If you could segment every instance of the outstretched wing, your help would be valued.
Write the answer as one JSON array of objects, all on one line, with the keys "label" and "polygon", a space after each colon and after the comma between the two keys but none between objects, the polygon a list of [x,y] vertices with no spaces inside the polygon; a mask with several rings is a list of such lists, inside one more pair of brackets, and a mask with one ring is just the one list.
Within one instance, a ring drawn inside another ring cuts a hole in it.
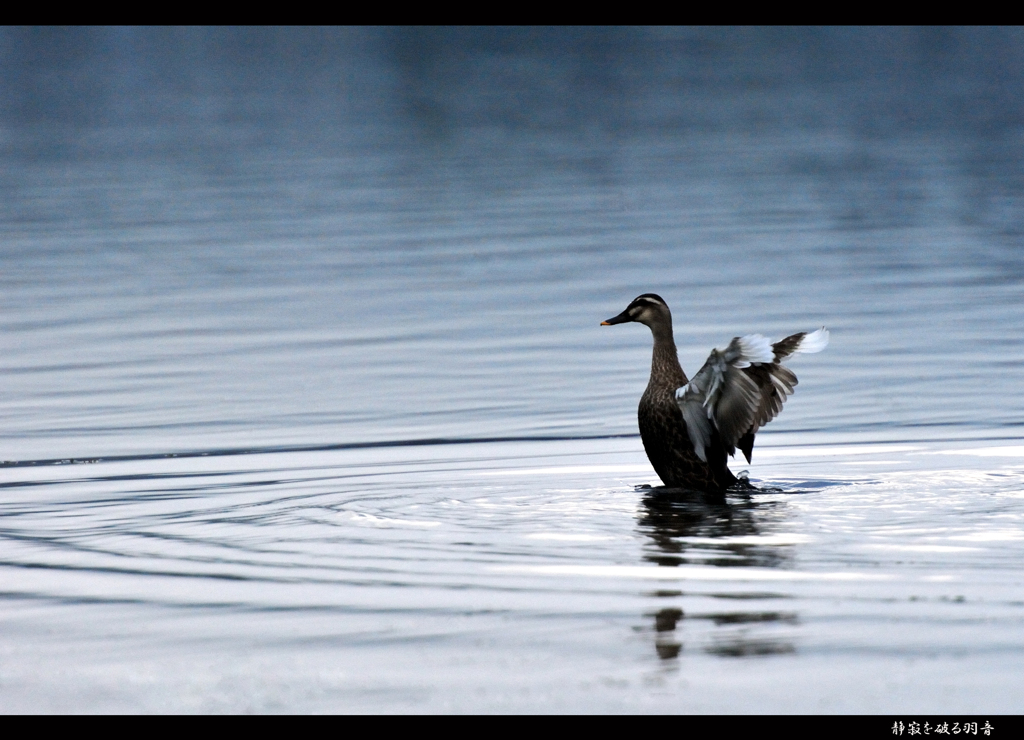
[{"label": "outstretched wing", "polygon": [[688,434],[698,456],[706,461],[706,451],[716,430],[727,453],[733,455],[738,445],[750,461],[754,433],[778,415],[786,398],[793,393],[798,378],[779,361],[797,352],[809,353],[821,351],[828,343],[829,335],[824,327],[816,332],[795,334],[773,344],[766,338],[758,334],[734,338],[725,350],[713,350],[705,364],[689,383],[676,391],[676,398],[687,426]]}]

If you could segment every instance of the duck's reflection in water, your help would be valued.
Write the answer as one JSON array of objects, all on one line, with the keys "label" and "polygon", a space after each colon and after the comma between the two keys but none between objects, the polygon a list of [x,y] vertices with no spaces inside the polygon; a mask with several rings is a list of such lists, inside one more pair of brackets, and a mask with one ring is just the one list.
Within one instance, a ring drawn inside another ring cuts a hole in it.
[{"label": "duck's reflection in water", "polygon": [[[756,501],[750,492],[730,492],[728,498],[669,488],[645,489],[638,517],[638,527],[649,540],[643,559],[665,567],[692,565],[728,567],[784,567],[792,560],[791,547],[757,543],[756,538],[772,530],[772,524],[786,517],[785,505],[777,501]],[[773,624],[797,624],[796,613],[774,609],[742,609],[737,606],[764,606],[767,600],[776,605],[786,594],[762,592],[703,594],[730,604],[728,608],[686,612],[679,606],[665,606],[653,614],[656,652],[662,660],[674,660],[683,652],[682,625],[687,622],[702,626],[696,632],[703,651],[725,657],[740,657],[792,653],[795,649],[791,641],[757,634]],[[650,595],[680,603],[686,596],[682,591],[660,590]]]}]

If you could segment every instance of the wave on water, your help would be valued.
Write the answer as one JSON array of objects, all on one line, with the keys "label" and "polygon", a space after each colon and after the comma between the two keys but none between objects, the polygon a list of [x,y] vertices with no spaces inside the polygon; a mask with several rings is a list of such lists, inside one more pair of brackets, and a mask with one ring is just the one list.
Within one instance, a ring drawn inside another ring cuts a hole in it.
[{"label": "wave on water", "polygon": [[322,452],[350,450],[478,444],[546,442],[639,438],[639,434],[610,434],[606,435],[578,435],[566,436],[544,435],[497,437],[432,438],[325,444],[321,445],[293,445],[219,449],[125,455],[115,455],[86,458],[62,458],[16,461],[0,461],[0,468],[93,464],[105,462],[121,462],[168,459],[176,459],[304,452]]}]

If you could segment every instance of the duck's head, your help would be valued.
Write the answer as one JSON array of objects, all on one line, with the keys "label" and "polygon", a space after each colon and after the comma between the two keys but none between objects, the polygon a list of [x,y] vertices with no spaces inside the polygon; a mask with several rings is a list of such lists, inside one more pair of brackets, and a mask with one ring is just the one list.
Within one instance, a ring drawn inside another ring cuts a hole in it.
[{"label": "duck's head", "polygon": [[622,313],[601,323],[601,325],[612,325],[630,322],[637,322],[642,323],[653,329],[655,324],[662,324],[666,322],[671,326],[671,316],[668,306],[662,298],[655,294],[643,294],[634,299]]}]

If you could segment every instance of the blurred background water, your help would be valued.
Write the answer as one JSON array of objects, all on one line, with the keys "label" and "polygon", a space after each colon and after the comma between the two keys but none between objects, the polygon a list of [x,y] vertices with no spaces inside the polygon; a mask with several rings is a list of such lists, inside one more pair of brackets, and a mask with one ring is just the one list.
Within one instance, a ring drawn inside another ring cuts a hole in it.
[{"label": "blurred background water", "polygon": [[[0,709],[7,711],[415,711],[1020,712],[1024,609],[1024,400],[1021,395],[1024,192],[1024,33],[1019,29],[518,29],[34,29],[0,28],[0,540]],[[766,492],[733,496],[725,508],[653,495],[634,486],[657,482],[636,435],[636,403],[647,379],[650,336],[641,326],[598,327],[641,292],[659,292],[673,309],[683,369],[697,370],[711,348],[750,331],[777,337],[827,324],[833,340],[826,353],[793,361],[802,385],[759,439],[749,474]]]}]

